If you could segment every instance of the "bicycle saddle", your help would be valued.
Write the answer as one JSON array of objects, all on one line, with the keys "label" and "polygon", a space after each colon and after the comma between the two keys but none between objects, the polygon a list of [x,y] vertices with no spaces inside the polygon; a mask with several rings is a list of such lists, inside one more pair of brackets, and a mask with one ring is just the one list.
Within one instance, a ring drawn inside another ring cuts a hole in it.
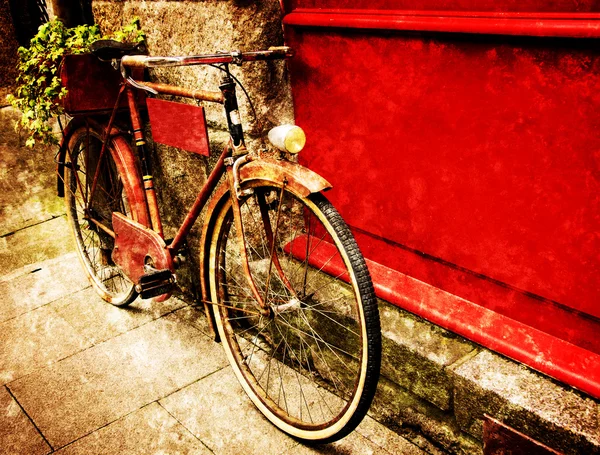
[{"label": "bicycle saddle", "polygon": [[109,61],[115,59],[119,59],[126,55],[134,55],[147,54],[147,49],[144,43],[125,43],[108,39],[98,40],[90,44],[90,52],[103,61]]}]

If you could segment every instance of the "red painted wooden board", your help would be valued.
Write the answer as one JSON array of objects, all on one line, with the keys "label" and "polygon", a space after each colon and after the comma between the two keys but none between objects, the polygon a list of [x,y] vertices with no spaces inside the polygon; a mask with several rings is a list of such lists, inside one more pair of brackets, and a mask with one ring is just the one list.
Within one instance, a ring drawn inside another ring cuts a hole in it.
[{"label": "red painted wooden board", "polygon": [[543,444],[497,420],[485,415],[483,422],[483,429],[484,455],[503,455],[507,454],[514,455],[563,455],[563,454]]},{"label": "red painted wooden board", "polygon": [[208,136],[205,116],[203,107],[151,98],[147,99],[148,112],[150,119],[153,140],[157,142],[179,148],[202,155],[209,156],[209,150]]},{"label": "red painted wooden board", "polygon": [[[435,300],[411,310],[473,339],[473,326],[482,310],[496,322],[484,325],[489,334],[475,340],[599,397],[600,370],[570,371],[579,354],[598,360],[600,324],[600,210],[600,124],[600,54],[596,40],[468,35],[468,27],[460,34],[415,34],[400,31],[330,27],[319,12],[320,22],[286,27],[287,40],[297,53],[290,65],[297,123],[307,130],[308,144],[300,159],[335,185],[330,197],[352,227],[367,258],[460,298],[462,310],[453,312],[451,319],[441,318]],[[593,11],[593,4],[564,2],[538,11],[570,12]],[[387,297],[403,306],[402,288],[390,283],[397,295]],[[382,10],[410,2],[379,2]],[[503,321],[518,322],[518,337]],[[297,7],[312,7],[314,2],[295,1]],[[329,2],[324,7],[346,6],[348,2]],[[437,9],[451,9],[448,2],[437,2]],[[372,21],[374,4],[368,14],[354,9],[351,14],[367,14]],[[529,8],[521,11],[537,11],[534,2],[525,2]],[[467,11],[465,1],[456,10]],[[544,361],[532,365],[536,356]],[[591,15],[581,21],[596,21]],[[533,343],[522,344],[530,336]]]}]

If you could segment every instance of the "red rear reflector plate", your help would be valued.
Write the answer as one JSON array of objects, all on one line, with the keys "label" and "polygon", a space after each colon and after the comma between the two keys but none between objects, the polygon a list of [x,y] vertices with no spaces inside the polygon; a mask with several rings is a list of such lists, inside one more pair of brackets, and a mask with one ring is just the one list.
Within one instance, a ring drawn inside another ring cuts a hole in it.
[{"label": "red rear reflector plate", "polygon": [[152,136],[154,141],[163,144],[175,147],[206,156],[209,156],[209,151],[208,136],[205,116],[203,107],[157,99],[147,98],[147,106],[151,124]]}]

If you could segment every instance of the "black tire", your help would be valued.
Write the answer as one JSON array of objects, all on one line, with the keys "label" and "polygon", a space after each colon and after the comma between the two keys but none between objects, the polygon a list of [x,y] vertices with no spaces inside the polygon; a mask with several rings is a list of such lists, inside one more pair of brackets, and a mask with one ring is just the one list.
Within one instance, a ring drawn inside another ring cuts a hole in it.
[{"label": "black tire", "polygon": [[[102,144],[101,134],[93,129],[84,126],[75,130],[68,139],[67,164],[65,168],[65,201],[68,218],[82,265],[94,289],[106,301],[117,306],[125,306],[134,301],[137,296],[133,284],[112,260],[112,252],[114,248],[114,238],[101,228],[104,227],[112,231],[112,213],[116,211],[128,215],[131,211],[128,201],[130,190],[124,183],[113,157],[112,145],[109,143],[100,163],[98,162]],[[92,196],[91,205],[89,199],[95,173],[98,166],[100,166],[96,188]]]},{"label": "black tire", "polygon": [[367,413],[376,389],[380,369],[381,339],[378,309],[370,276],[363,257],[347,225],[329,201],[321,193],[303,197],[289,188],[256,186],[251,195],[239,200],[250,273],[259,293],[269,307],[262,314],[240,261],[240,245],[237,237],[231,200],[226,194],[216,216],[210,250],[209,270],[211,295],[217,328],[232,367],[246,392],[254,403],[273,424],[296,438],[307,441],[330,442],[342,438],[353,430]]}]

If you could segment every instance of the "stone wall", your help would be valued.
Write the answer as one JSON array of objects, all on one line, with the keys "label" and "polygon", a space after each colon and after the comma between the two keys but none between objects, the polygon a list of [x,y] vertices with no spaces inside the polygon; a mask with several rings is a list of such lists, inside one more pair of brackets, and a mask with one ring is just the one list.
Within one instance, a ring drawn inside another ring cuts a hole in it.
[{"label": "stone wall", "polygon": [[[221,50],[259,50],[282,44],[281,10],[278,2],[273,0],[239,1],[159,1],[147,2],[93,1],[92,6],[95,20],[105,32],[110,32],[138,16],[146,33],[149,52],[153,55],[190,55],[215,52]],[[211,159],[155,144],[153,148],[154,156],[154,174],[158,187],[166,238],[175,237],[175,227],[180,225],[211,168]],[[242,68],[232,67],[232,72],[248,90],[258,115],[266,130],[275,125],[294,121],[286,65],[282,62],[258,62],[245,64]],[[203,66],[195,67],[153,70],[150,79],[186,87],[217,90],[220,73],[217,69]],[[198,242],[201,218],[188,239],[189,251],[187,263],[178,272],[179,283],[186,292],[194,293],[198,267]],[[205,103],[213,159],[217,157],[227,137],[222,105]],[[239,89],[240,110],[246,134],[251,139],[260,133],[244,94]]]},{"label": "stone wall", "polygon": [[17,55],[18,44],[15,36],[15,32],[9,7],[8,0],[0,0],[0,32],[0,106],[6,105],[6,96],[15,84],[15,79],[17,75],[16,66],[18,60]]},{"label": "stone wall", "polygon": [[377,419],[431,453],[481,454],[483,450],[483,423],[485,414],[564,454],[600,454],[600,402],[511,360],[501,356],[385,302],[379,301],[383,340],[382,376],[374,404],[371,411]]}]

